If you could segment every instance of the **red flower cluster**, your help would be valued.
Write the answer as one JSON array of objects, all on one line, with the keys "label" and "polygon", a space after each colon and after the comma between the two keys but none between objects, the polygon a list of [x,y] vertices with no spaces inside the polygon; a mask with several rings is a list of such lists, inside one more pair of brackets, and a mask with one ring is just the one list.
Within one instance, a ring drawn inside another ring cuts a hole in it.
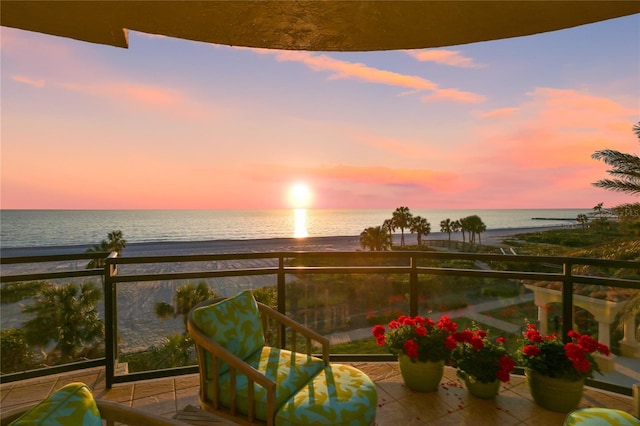
[{"label": "red flower cluster", "polygon": [[582,373],[589,373],[591,366],[590,361],[586,358],[586,354],[590,354],[596,352],[596,351],[608,356],[610,353],[608,346],[597,342],[594,338],[588,335],[583,335],[574,331],[570,331],[568,335],[573,341],[566,344],[565,347],[565,352],[568,359],[572,362],[575,369]]},{"label": "red flower cluster", "polygon": [[452,354],[452,359],[454,366],[458,368],[458,376],[464,379],[468,376],[485,383],[493,381],[497,378],[503,382],[508,382],[510,378],[510,373],[515,367],[515,362],[504,346],[505,339],[499,336],[494,342],[488,339],[486,330],[476,328],[474,331],[467,329],[461,332],[454,333],[453,337],[459,345],[454,350]]},{"label": "red flower cluster", "polygon": [[450,351],[456,347],[457,342],[452,336],[458,325],[446,316],[442,316],[437,323],[430,319],[419,316],[411,317],[401,315],[395,320],[390,321],[388,325],[388,332],[383,325],[373,326],[372,333],[376,340],[377,345],[387,347],[392,354],[404,353],[411,358],[417,358],[423,361],[429,360],[433,361],[447,359]]},{"label": "red flower cluster", "polygon": [[[521,350],[524,364],[544,374],[554,377],[558,377],[565,373],[575,377],[591,376],[593,371],[600,371],[592,355],[596,352],[608,356],[610,351],[607,345],[597,342],[593,337],[573,331],[568,332],[568,337],[573,341],[563,344],[556,334],[545,336],[541,335],[534,324],[529,324],[524,334],[527,341]],[[558,364],[558,356],[566,358],[567,367]],[[573,371],[562,371],[568,369]]]}]

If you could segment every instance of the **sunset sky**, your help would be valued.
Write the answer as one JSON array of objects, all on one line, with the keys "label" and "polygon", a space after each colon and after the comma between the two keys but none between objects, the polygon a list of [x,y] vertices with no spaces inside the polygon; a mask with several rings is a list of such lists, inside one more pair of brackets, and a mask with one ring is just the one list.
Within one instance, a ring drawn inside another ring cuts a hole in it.
[{"label": "sunset sky", "polygon": [[129,50],[1,27],[1,209],[264,209],[293,207],[291,188],[296,183],[309,208],[395,208],[402,205],[415,209],[442,208],[590,208],[603,201],[606,208],[632,199],[593,187],[591,183],[606,176],[607,165],[590,157],[594,151],[606,148],[639,154],[640,144],[631,129],[640,119],[640,15],[527,37],[425,50],[346,53],[262,50],[209,44],[129,32]]}]

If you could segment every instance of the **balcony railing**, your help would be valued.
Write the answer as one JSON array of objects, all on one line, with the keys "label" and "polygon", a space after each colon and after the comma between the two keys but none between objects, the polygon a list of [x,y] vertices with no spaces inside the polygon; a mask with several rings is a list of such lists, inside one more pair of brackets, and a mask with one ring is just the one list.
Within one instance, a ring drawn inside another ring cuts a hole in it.
[{"label": "balcony railing", "polygon": [[[336,333],[335,327],[315,324],[310,318],[321,316],[326,320],[340,310],[339,316],[343,319],[338,331],[351,332],[360,324],[360,331],[367,311],[376,307],[382,310],[391,303],[403,313],[411,315],[436,315],[456,309],[456,304],[437,307],[429,303],[431,299],[446,299],[462,289],[470,293],[468,282],[482,283],[483,291],[503,282],[521,294],[532,295],[522,283],[553,283],[558,289],[546,290],[556,293],[561,305],[555,318],[565,337],[574,324],[575,298],[585,297],[575,293],[578,285],[588,285],[590,289],[640,290],[640,262],[569,257],[507,255],[421,251],[393,251],[389,252],[284,252],[133,257],[118,257],[109,253],[4,258],[0,259],[2,284],[40,280],[52,281],[73,278],[101,277],[104,293],[104,309],[102,313],[105,325],[104,358],[1,375],[1,382],[7,382],[100,365],[105,365],[107,388],[117,383],[198,372],[195,365],[148,371],[120,373],[118,369],[123,352],[119,328],[132,328],[127,333],[139,342],[152,337],[147,326],[126,323],[128,317],[119,318],[118,312],[125,308],[129,311],[146,310],[160,287],[175,289],[175,283],[200,280],[219,287],[232,294],[239,288],[256,287],[255,281],[272,282],[277,292],[277,310],[319,327],[324,334]],[[338,354],[332,353],[332,360],[366,361],[371,362],[392,360],[391,355],[366,353]],[[591,385],[631,396],[631,386],[590,380]],[[92,259],[104,259],[105,268],[83,269],[82,263]],[[600,338],[609,338],[609,329],[599,324]],[[537,305],[537,316],[547,320],[547,311]],[[400,299],[384,299],[391,293],[401,295]],[[331,301],[336,293],[343,294],[341,301]],[[466,300],[467,308],[475,306],[475,300]],[[613,277],[613,270],[627,272]],[[477,292],[467,297],[476,299]],[[318,287],[324,288],[318,296]]]}]

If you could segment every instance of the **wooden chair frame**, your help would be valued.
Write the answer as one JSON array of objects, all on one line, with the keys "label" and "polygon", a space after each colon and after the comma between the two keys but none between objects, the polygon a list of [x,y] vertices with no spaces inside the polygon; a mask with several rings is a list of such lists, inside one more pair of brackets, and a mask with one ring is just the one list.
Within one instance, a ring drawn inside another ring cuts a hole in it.
[{"label": "wooden chair frame", "polygon": [[[255,418],[255,401],[253,387],[255,383],[265,388],[267,395],[267,426],[273,426],[275,421],[276,383],[202,333],[195,324],[190,312],[187,325],[188,331],[195,344],[200,373],[200,401],[201,407],[231,421],[242,424],[266,424]],[[322,348],[321,355],[325,365],[329,366],[329,342],[327,338],[306,327],[266,305],[257,302],[265,334],[269,334],[271,324],[275,323],[277,332],[275,348],[286,349],[286,334],[290,329],[290,339],[295,345],[290,351],[294,352],[298,334],[302,335],[306,342],[306,355],[312,355],[313,341]],[[219,400],[219,385],[218,381],[220,361],[229,364],[231,393],[230,398],[230,407],[221,407]],[[236,378],[238,374],[245,375],[248,380],[248,396],[249,406],[247,415],[237,412],[236,393]],[[206,377],[204,365],[207,353],[211,354],[211,365],[210,376]],[[195,308],[211,305],[225,299],[218,298],[200,303]],[[213,395],[211,399],[207,398],[207,394]]]}]

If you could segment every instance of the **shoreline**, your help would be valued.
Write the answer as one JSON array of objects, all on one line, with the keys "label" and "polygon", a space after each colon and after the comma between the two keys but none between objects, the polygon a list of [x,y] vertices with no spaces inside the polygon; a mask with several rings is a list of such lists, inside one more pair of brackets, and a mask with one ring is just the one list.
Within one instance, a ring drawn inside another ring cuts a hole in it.
[{"label": "shoreline", "polygon": [[[165,241],[130,243],[124,249],[122,257],[171,255],[248,253],[282,251],[357,251],[362,250],[359,241],[359,235],[339,236],[296,238],[271,238],[265,239],[190,241]],[[94,245],[74,245],[70,246],[52,246],[0,248],[0,257],[44,256],[49,255],[83,253]],[[552,226],[501,228],[489,229],[481,234],[482,245],[499,245],[503,238],[519,234],[539,232],[554,229],[566,228],[567,225],[556,225]],[[424,240],[448,240],[448,234],[441,232],[431,232]],[[417,244],[417,235],[406,232],[405,237],[405,244]],[[462,241],[462,233],[451,233],[451,241]],[[394,233],[394,245],[400,245],[400,233]]]}]

